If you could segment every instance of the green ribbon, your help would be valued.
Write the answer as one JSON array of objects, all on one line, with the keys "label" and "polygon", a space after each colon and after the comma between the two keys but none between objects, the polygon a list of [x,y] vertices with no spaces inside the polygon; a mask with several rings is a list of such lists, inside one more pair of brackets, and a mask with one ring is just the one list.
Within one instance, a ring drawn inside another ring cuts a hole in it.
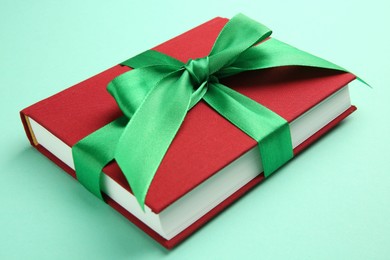
[{"label": "green ribbon", "polygon": [[292,47],[273,38],[266,40],[272,32],[263,25],[239,13],[225,25],[215,42],[209,55],[203,58],[188,61],[186,64],[160,52],[149,50],[121,63],[134,69],[117,77],[109,83],[108,90],[117,102],[124,116],[96,131],[78,142],[72,149],[77,178],[84,186],[101,199],[100,178],[103,167],[114,159],[120,167],[141,207],[144,208],[145,198],[152,180],[165,154],[181,125],[188,111],[202,99],[220,114],[252,138],[258,142],[265,178],[293,157],[293,150],[288,122],[280,116],[260,104],[220,83],[220,79],[248,70],[257,70],[290,65],[315,67],[345,71],[345,69],[327,61]]}]

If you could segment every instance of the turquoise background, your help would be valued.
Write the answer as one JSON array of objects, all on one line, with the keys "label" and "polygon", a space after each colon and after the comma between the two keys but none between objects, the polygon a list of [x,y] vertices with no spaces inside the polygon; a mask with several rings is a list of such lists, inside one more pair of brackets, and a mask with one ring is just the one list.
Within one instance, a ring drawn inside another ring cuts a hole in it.
[{"label": "turquoise background", "polygon": [[[1,123],[0,220],[0,259],[268,259],[390,259],[390,156],[389,77],[390,67],[389,6],[385,0],[357,1],[243,1],[115,1],[31,1],[0,0],[0,119]],[[373,90],[357,82],[351,84],[352,102],[358,106],[358,111],[263,184],[252,191],[172,251],[167,251],[107,205],[96,199],[75,181],[28,144],[18,114],[21,109],[99,72],[216,16],[231,17],[240,11],[272,28],[274,37],[348,68],[369,82]]]}]

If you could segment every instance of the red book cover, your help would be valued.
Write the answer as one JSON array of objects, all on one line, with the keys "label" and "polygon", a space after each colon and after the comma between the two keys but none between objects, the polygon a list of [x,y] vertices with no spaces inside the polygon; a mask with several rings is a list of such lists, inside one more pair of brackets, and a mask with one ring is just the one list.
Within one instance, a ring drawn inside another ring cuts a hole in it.
[{"label": "red book cover", "polygon": [[[159,213],[237,158],[256,146],[256,142],[221,116],[204,102],[200,102],[190,111],[162,162],[149,189],[146,199],[146,204],[154,213]],[[75,178],[74,170],[53,155],[36,141],[25,116],[33,119],[66,144],[71,147],[84,137],[114,120],[122,115],[115,101],[106,90],[106,86],[112,79],[130,69],[125,66],[117,65],[109,69],[29,107],[21,112],[22,120],[31,144]],[[322,69],[303,67],[283,67],[258,71],[246,72],[224,79],[222,83],[260,103],[291,122],[323,100],[335,93],[355,78],[353,74]],[[206,56],[209,52],[218,34],[228,20],[223,18],[216,18],[154,48],[184,62],[188,60]],[[172,248],[253,187],[264,179],[263,175],[259,175],[172,239],[166,240],[107,196],[106,202],[167,248]],[[356,109],[353,105],[293,150],[295,155],[333,127]],[[106,166],[103,171],[124,188],[130,191],[129,186],[114,161]]]}]

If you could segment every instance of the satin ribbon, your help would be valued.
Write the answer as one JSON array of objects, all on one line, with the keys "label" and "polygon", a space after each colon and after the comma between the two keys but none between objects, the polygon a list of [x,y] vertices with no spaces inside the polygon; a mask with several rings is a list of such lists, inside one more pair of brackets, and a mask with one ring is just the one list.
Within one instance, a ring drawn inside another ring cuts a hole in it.
[{"label": "satin ribbon", "polygon": [[208,56],[183,63],[160,52],[149,50],[122,63],[134,69],[117,77],[109,83],[108,89],[125,115],[79,141],[72,149],[77,178],[84,186],[101,199],[100,178],[103,167],[114,159],[122,170],[138,202],[143,210],[147,192],[155,174],[165,154],[181,125],[188,111],[202,99],[220,114],[252,138],[258,142],[265,178],[293,157],[293,151],[289,126],[287,121],[269,109],[226,86],[218,80],[244,71],[264,69],[283,66],[307,66],[346,71],[344,68],[290,46],[273,38],[266,40],[272,33],[268,28],[242,14],[237,14],[225,25],[215,42]]}]

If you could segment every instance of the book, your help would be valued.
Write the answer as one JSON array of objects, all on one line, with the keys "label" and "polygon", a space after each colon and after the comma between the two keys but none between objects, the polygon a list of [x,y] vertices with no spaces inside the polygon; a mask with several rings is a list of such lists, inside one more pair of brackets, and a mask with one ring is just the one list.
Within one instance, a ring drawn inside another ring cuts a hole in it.
[{"label": "book", "polygon": [[[101,183],[106,202],[164,246],[171,249],[241,196],[264,179],[259,152],[255,141],[222,117],[205,103],[201,101],[189,113],[164,158],[149,189],[146,199],[145,211],[141,210],[127,182],[116,163],[112,162],[103,169]],[[289,122],[294,151],[296,155],[350,114],[356,109],[350,102],[348,83],[356,77],[350,73],[316,68],[290,66],[242,73],[223,79],[222,83],[247,96],[274,111]],[[123,115],[114,100],[106,90],[107,84],[117,76],[129,70],[126,66],[116,65],[86,80],[37,103],[21,111],[21,117],[28,137],[32,145],[75,178],[71,147],[81,139]],[[218,17],[168,41],[154,48],[184,62],[207,55],[220,31],[228,20]]]}]

